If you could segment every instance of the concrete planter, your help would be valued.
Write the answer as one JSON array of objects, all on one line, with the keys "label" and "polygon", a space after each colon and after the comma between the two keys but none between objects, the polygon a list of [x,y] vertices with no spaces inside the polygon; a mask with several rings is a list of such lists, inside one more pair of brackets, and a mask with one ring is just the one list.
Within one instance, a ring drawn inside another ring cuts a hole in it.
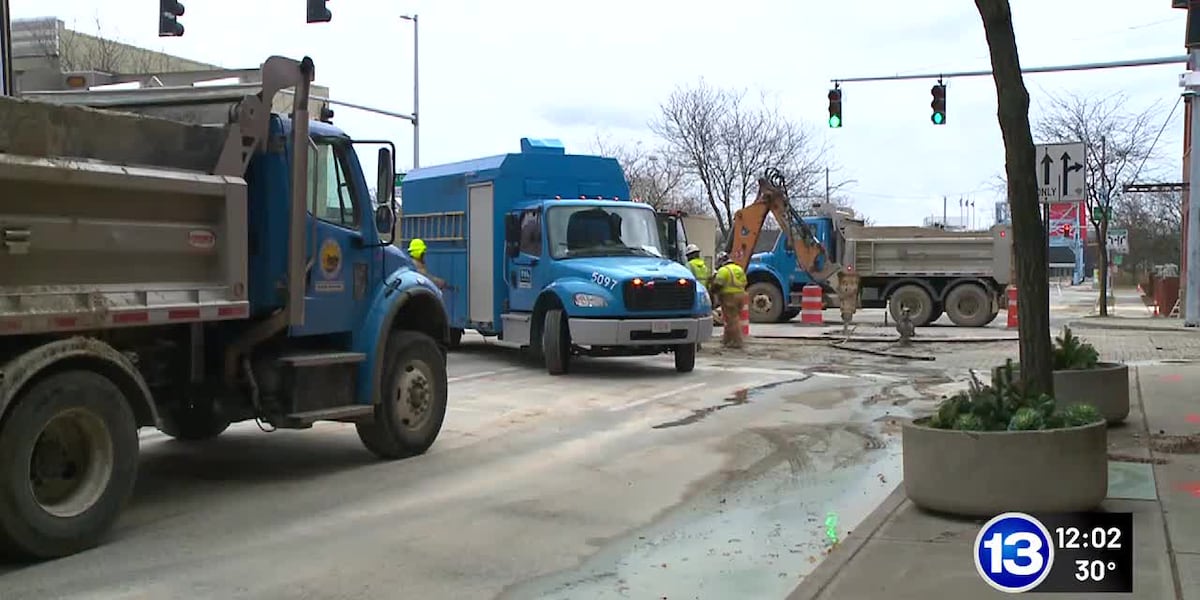
[{"label": "concrete planter", "polygon": [[[1129,379],[1128,366],[1124,364],[1101,362],[1094,369],[1080,370],[1057,370],[1053,371],[1055,394],[1057,404],[1064,407],[1079,403],[1088,403],[1095,407],[1106,419],[1109,424],[1120,424],[1127,418],[1130,410]],[[1020,369],[1014,368],[1014,377]],[[995,371],[999,372],[1002,367],[996,367]]]},{"label": "concrete planter", "polygon": [[1066,429],[1026,431],[975,432],[935,429],[924,425],[928,419],[920,419],[904,424],[902,442],[905,492],[915,505],[926,509],[964,516],[989,517],[1005,511],[1048,512],[1088,511],[1097,507],[1106,498],[1108,485],[1107,450],[1107,425],[1103,422]]}]

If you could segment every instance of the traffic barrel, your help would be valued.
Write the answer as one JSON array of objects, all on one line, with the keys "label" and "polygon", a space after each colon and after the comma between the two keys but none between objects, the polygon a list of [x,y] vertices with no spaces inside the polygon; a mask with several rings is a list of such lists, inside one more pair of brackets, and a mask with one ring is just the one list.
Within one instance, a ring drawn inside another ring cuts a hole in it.
[{"label": "traffic barrel", "polygon": [[823,325],[823,304],[822,289],[819,285],[813,284],[806,284],[802,290],[801,315],[801,323],[812,325]]},{"label": "traffic barrel", "polygon": [[1007,289],[1007,328],[1018,328],[1018,293],[1015,285],[1010,285]]},{"label": "traffic barrel", "polygon": [[743,302],[741,303],[740,314],[740,324],[743,337],[750,337],[750,321],[749,298],[748,296],[744,296]]}]

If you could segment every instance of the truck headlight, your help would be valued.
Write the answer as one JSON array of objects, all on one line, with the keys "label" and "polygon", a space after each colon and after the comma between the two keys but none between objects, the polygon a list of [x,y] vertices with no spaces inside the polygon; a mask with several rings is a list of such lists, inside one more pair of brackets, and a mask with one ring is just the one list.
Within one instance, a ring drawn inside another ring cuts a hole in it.
[{"label": "truck headlight", "polygon": [[578,293],[573,296],[574,304],[578,307],[598,308],[607,306],[607,300],[601,296],[583,293]]}]

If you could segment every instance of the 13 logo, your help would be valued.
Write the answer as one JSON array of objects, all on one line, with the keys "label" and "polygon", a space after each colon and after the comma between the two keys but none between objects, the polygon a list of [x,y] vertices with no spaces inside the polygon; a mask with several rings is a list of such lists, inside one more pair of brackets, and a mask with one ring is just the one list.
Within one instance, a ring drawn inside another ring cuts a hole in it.
[{"label": "13 logo", "polygon": [[974,545],[974,559],[977,570],[986,583],[997,590],[1009,593],[1018,593],[1031,590],[1043,582],[1049,574],[1053,565],[1054,551],[1052,539],[1048,530],[1039,520],[1025,513],[1010,512],[998,515],[987,522],[978,533]]}]

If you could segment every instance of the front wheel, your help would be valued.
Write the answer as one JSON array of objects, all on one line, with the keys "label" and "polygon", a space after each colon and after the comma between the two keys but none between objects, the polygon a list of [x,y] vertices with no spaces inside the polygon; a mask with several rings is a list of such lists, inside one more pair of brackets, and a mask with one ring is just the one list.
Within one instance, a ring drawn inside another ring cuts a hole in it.
[{"label": "front wheel", "polygon": [[376,405],[373,422],[357,424],[358,435],[366,448],[381,458],[391,460],[423,454],[433,444],[440,432],[447,408],[447,374],[444,356],[434,339],[416,331],[395,331],[390,335],[383,360],[380,396]]},{"label": "front wheel", "polygon": [[749,299],[750,319],[751,323],[769,323],[780,322],[784,313],[787,308],[783,294],[779,287],[769,282],[759,282],[748,286],[747,295]]},{"label": "front wheel", "polygon": [[123,393],[110,379],[89,371],[63,371],[42,379],[19,397],[0,429],[0,552],[19,559],[50,559],[69,555],[96,546],[116,521],[123,506],[133,491],[138,463],[137,423]]},{"label": "front wheel", "polygon": [[561,309],[546,310],[542,333],[542,349],[545,367],[550,375],[558,375],[567,373],[569,369],[571,356],[570,352],[571,346],[569,331],[564,313]]},{"label": "front wheel", "polygon": [[694,370],[696,356],[697,344],[682,344],[674,346],[673,350],[674,356],[674,362],[676,371],[682,373],[687,373]]}]

